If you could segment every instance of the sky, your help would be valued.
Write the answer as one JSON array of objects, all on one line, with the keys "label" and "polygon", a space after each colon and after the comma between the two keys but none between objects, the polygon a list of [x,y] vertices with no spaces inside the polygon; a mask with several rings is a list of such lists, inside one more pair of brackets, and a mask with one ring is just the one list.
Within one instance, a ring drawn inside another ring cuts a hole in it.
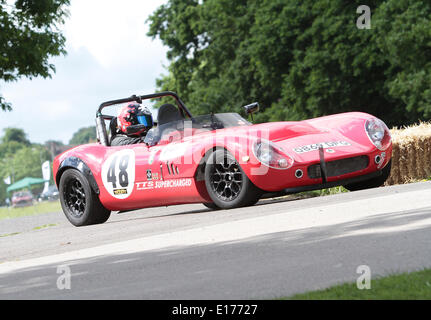
[{"label": "sky", "polygon": [[72,0],[69,9],[70,15],[62,29],[66,39],[66,56],[54,57],[50,61],[57,68],[51,79],[35,78],[31,80],[23,78],[16,83],[0,83],[0,91],[5,100],[12,103],[13,112],[0,112],[0,137],[6,127],[23,128],[31,142],[43,143],[49,140],[60,140],[66,145],[79,128],[95,125],[95,116],[97,108],[104,101],[128,97],[134,94],[147,94],[156,92],[155,79],[166,73],[165,66],[169,65],[166,56],[167,48],[163,46],[160,40],[145,36],[150,26],[146,23],[147,17],[168,0],[125,0],[121,1],[109,0]]}]

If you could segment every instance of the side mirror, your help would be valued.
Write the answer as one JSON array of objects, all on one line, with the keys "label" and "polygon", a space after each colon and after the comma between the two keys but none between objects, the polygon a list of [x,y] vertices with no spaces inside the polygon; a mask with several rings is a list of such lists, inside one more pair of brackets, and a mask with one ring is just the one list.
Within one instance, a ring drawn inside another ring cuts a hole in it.
[{"label": "side mirror", "polygon": [[259,104],[258,102],[254,102],[254,103],[247,105],[242,108],[244,108],[247,115],[250,114],[251,114],[255,113],[259,111]]},{"label": "side mirror", "polygon": [[250,113],[252,121],[253,121],[253,113],[255,113],[259,111],[259,103],[257,102],[255,102],[253,103],[242,107],[245,109],[246,115],[249,115]]}]

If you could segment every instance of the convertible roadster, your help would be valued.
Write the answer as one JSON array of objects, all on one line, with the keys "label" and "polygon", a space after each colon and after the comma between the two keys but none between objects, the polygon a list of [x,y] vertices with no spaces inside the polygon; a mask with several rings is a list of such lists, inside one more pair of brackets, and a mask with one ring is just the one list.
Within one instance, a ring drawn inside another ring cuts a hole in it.
[{"label": "convertible roadster", "polygon": [[[254,205],[260,198],[342,185],[350,191],[381,186],[390,174],[392,145],[390,133],[384,122],[369,114],[356,112],[344,113],[302,121],[253,124],[236,113],[219,113],[197,116],[193,116],[175,92],[161,92],[155,94],[136,96],[102,103],[96,112],[96,125],[98,142],[76,147],[56,157],[53,164],[53,171],[59,191],[62,208],[66,216],[73,225],[80,226],[105,222],[113,211],[128,211],[142,208],[192,203],[202,203],[210,209],[226,209]],[[174,104],[165,104],[159,108],[156,125],[147,134],[143,143],[124,146],[110,146],[110,142],[116,133],[116,116],[101,114],[105,107],[152,99],[169,97],[173,98]],[[245,114],[250,118],[259,108],[257,102],[244,107]]]}]

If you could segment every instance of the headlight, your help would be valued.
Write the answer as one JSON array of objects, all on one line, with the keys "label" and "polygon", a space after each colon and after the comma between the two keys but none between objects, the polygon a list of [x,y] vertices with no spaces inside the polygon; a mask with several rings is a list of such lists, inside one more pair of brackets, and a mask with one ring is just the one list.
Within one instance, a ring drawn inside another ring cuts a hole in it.
[{"label": "headlight", "polygon": [[286,169],[290,168],[293,164],[294,160],[289,156],[285,154],[277,147],[269,141],[261,141],[255,143],[253,147],[253,151],[255,156],[260,162],[269,167],[277,169]]},{"label": "headlight", "polygon": [[377,118],[373,118],[366,121],[365,126],[365,130],[371,142],[380,150],[386,150],[390,143],[391,142],[391,138],[389,130],[383,121]]}]

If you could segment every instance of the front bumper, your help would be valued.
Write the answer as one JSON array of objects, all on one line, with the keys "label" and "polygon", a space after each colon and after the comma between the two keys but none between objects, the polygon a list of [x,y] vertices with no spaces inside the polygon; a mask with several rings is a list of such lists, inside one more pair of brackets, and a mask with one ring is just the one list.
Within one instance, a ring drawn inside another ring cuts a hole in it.
[{"label": "front bumper", "polygon": [[378,177],[382,175],[382,170],[378,170],[365,175],[357,176],[352,178],[344,179],[323,183],[297,187],[283,189],[283,194],[292,194],[307,191],[318,190],[335,187],[364,181]]},{"label": "front bumper", "polygon": [[[319,157],[319,152],[315,152],[315,161],[299,162],[295,162],[291,168],[285,170],[269,169],[262,166],[258,169],[255,167],[253,171],[246,172],[252,182],[261,189],[268,192],[277,192],[289,189],[289,193],[295,193],[301,191],[314,190],[347,184],[370,179],[381,175],[382,170],[391,160],[392,149],[391,147],[384,151],[376,150],[365,153],[353,153],[347,154],[337,157],[333,155],[324,155]],[[377,163],[376,158],[381,160]]]}]

